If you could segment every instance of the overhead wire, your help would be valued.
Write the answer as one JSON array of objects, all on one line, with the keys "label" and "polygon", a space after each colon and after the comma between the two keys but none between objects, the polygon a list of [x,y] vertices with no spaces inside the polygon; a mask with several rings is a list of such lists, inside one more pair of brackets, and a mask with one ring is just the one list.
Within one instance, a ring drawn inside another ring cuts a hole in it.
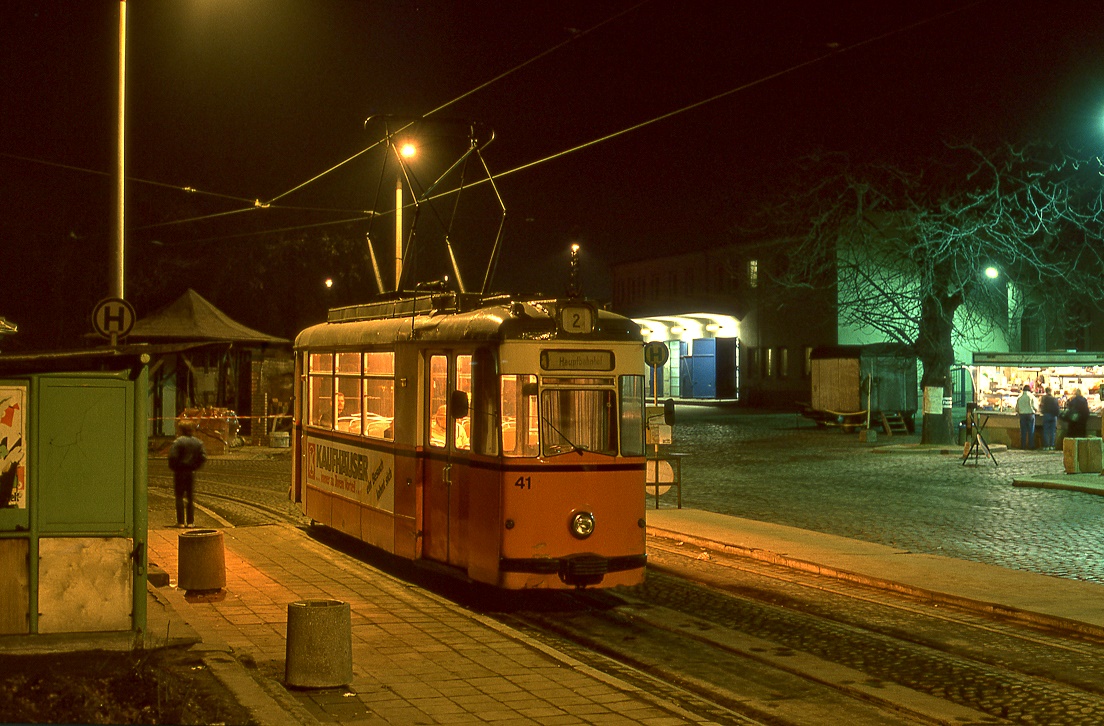
[{"label": "overhead wire", "polygon": [[[989,0],[975,0],[967,3],[848,45],[834,48],[830,51],[734,87],[712,96],[504,171],[468,184],[468,189],[520,172],[628,134],[713,103],[727,97],[864,47],[964,11]],[[332,166],[266,201],[203,191],[190,187],[140,179],[134,181],[155,186],[247,203],[249,207],[184,219],[147,225],[136,229],[182,224],[270,208],[322,211],[354,211],[344,210],[279,206],[275,202],[315,182],[387,142],[385,137]],[[570,38],[551,47],[422,115],[419,119],[425,119],[517,72],[544,57],[639,8],[651,0],[642,1],[605,19],[585,30],[573,33]],[[383,216],[370,210],[361,210],[364,216],[204,239],[195,242],[205,242],[336,225]],[[106,176],[111,174],[78,167],[0,152],[0,156]],[[431,201],[459,193],[459,188],[439,192],[422,201]]]},{"label": "overhead wire", "polygon": [[[127,175],[126,180],[130,182],[173,190],[189,194],[246,203],[245,207],[208,214],[133,227],[132,230],[143,230],[190,223],[262,209],[273,208],[288,211],[306,211],[326,213],[360,213],[370,216],[374,214],[371,210],[277,205],[254,199],[204,190],[195,187],[156,181]],[[1,157],[38,165],[63,169],[96,176],[113,177],[114,173],[5,152],[0,152]]]},{"label": "overhead wire", "polygon": [[[975,0],[967,4],[911,23],[849,45],[834,48],[830,51],[722,92],[708,98],[698,101],[619,130],[496,174],[492,178],[497,179],[513,174],[630,133],[693,110],[727,97],[840,55],[886,39],[989,1],[987,0]],[[450,189],[438,196],[444,196],[455,191]],[[470,185],[475,186],[484,182],[481,180]]]},{"label": "overhead wire", "polygon": [[[652,0],[642,0],[636,4],[608,18],[585,30],[573,33],[571,37],[510,68],[489,80],[421,115],[419,120],[428,118],[452,106],[471,95],[511,75],[544,57],[637,9]],[[387,143],[388,138],[384,138],[361,150],[344,160],[288,190],[272,198],[270,202],[276,201],[310,184],[340,168],[382,144]],[[389,135],[393,136],[417,122],[412,121]]]},{"label": "overhead wire", "polygon": [[[943,19],[982,4],[989,0],[974,0],[963,5],[943,11],[845,46],[834,47],[829,51],[698,101],[571,147],[498,173],[483,179],[473,181],[467,185],[468,189],[488,183],[597,145],[713,103],[727,97],[831,59]],[[644,1],[608,19],[519,65],[424,115],[424,118],[445,108],[526,66],[553,51],[638,7],[649,0]],[[432,201],[459,193],[460,189],[448,189],[427,197],[421,201]],[[377,143],[324,173],[328,173],[379,144]],[[317,175],[312,181],[323,175]]]},{"label": "overhead wire", "polygon": [[[471,95],[519,71],[546,56],[616,20],[650,2],[650,0],[641,1],[613,15],[584,30],[575,32],[567,39],[514,66],[481,84],[423,114],[419,119],[426,119],[452,106]],[[249,207],[216,214],[146,225],[134,229],[146,229],[163,226],[182,224],[251,211],[258,208],[270,208],[279,200],[317,181],[383,144],[387,143],[390,137],[403,129],[399,129],[334,165],[264,202],[257,200],[237,199],[251,203]],[[267,230],[262,232],[228,235],[227,239],[239,238],[243,236],[255,236],[277,230]],[[327,223],[303,225],[302,229],[313,228]],[[368,219],[378,216],[374,212],[366,211]],[[346,224],[348,220],[329,222],[329,224]],[[294,228],[284,228],[278,231],[287,231]],[[416,122],[409,122],[404,128]],[[458,193],[458,189],[450,193]]]},{"label": "overhead wire", "polygon": [[[208,196],[253,204],[254,200],[242,197],[201,190],[194,187],[168,183],[128,176],[125,180],[153,186],[160,187],[202,196]],[[0,152],[0,156],[30,163],[100,176],[113,177],[114,173],[82,167],[4,152]]]}]

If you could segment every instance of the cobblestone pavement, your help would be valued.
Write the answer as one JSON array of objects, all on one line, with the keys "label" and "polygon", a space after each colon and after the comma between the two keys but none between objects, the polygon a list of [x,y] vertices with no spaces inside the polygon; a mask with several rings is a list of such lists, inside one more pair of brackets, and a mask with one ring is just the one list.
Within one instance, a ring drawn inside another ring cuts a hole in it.
[{"label": "cobblestone pavement", "polygon": [[[875,452],[875,448],[919,442],[919,436],[881,438],[874,445],[860,442],[858,436],[835,429],[818,429],[809,421],[794,414],[749,413],[729,408],[678,406],[672,450],[682,453],[683,506],[834,534],[901,548],[1092,582],[1104,582],[1104,496],[1076,492],[1012,487],[1013,477],[1064,476],[1062,452],[1008,450],[996,453],[998,467],[985,459],[963,466],[960,455],[932,453]],[[661,499],[662,506],[673,506],[674,496],[671,492]]]}]

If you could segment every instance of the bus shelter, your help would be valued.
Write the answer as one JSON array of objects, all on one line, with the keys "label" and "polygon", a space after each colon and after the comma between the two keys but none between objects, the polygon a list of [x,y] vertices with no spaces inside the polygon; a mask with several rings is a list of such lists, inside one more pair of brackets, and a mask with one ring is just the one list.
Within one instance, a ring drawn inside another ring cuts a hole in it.
[{"label": "bus shelter", "polygon": [[0,648],[22,645],[55,644],[73,636],[100,646],[139,645],[146,626],[147,535],[146,456],[147,356],[118,354],[103,350],[0,356]]}]

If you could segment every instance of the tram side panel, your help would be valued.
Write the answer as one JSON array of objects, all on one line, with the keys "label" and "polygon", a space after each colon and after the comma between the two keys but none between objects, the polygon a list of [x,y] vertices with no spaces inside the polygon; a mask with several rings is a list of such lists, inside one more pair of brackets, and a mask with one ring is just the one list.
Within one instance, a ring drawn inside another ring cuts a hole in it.
[{"label": "tram side panel", "polygon": [[502,496],[504,475],[499,466],[480,468],[473,471],[467,491],[467,511],[466,526],[468,550],[467,555],[467,573],[472,580],[499,585],[499,566],[504,528],[502,513]]},{"label": "tram side panel", "polygon": [[420,460],[416,456],[421,425],[418,414],[421,408],[421,384],[419,378],[419,358],[416,348],[410,345],[396,345],[395,350],[395,399],[393,483],[394,491],[394,503],[393,520],[390,525],[393,533],[393,546],[389,551],[406,558],[417,559],[421,553],[422,501],[422,473],[420,469]]},{"label": "tram side panel", "polygon": [[412,449],[407,446],[397,450],[395,458],[394,480],[395,494],[395,510],[392,525],[394,546],[393,553],[409,559],[415,559],[419,557],[421,546],[420,524],[421,520],[421,499],[422,483],[416,467],[417,460]]}]

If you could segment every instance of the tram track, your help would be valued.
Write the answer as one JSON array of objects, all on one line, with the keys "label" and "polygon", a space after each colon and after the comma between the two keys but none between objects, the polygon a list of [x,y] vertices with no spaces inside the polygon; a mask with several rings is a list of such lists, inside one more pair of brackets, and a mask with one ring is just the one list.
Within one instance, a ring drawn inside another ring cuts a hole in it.
[{"label": "tram track", "polygon": [[[904,593],[888,593],[883,589],[840,580],[829,576],[819,575],[738,555],[726,555],[695,547],[699,551],[693,558],[707,561],[711,567],[718,567],[802,588],[845,597],[853,601],[894,609],[905,613],[973,628],[1086,656],[1097,657],[1104,641],[1082,633],[1067,633],[1055,634],[1054,630],[1009,616],[991,615],[959,606]],[[653,538],[648,541],[653,571],[668,572],[672,571],[655,564],[658,554],[680,557],[689,557],[686,547],[681,542]]]},{"label": "tram track", "polygon": [[[457,594],[464,589],[421,583],[464,606],[479,611],[579,664],[660,702],[679,704],[688,720],[728,724],[802,724],[1029,723],[1104,724],[1104,644],[1088,636],[1053,631],[956,606],[662,538],[648,538],[649,574],[644,585],[628,589],[565,592]],[[235,464],[205,470],[198,498],[239,525],[296,520],[292,512],[281,509],[287,487],[278,470],[246,478]],[[172,498],[171,474],[150,476],[151,496]]]},{"label": "tram track", "polygon": [[[201,508],[208,507],[236,526],[263,524],[275,521],[302,524],[308,521],[287,498],[287,462],[225,461],[213,458],[214,466],[204,467],[197,481],[196,493],[197,505]],[[149,494],[159,493],[173,500],[173,485],[171,472],[155,470],[151,468],[152,473],[148,477]]]},{"label": "tram track", "polygon": [[649,539],[649,580],[642,586],[625,591],[581,593],[576,607],[524,609],[506,615],[518,629],[540,631],[696,693],[698,697],[762,723],[1037,723],[1092,724],[1104,722],[1104,646],[1091,638],[1033,628],[988,615],[745,558]]},{"label": "tram track", "polygon": [[[756,638],[737,638],[703,619],[687,620],[684,614],[672,610],[627,602],[615,612],[565,618],[562,614],[528,613],[503,616],[502,621],[533,638],[535,631],[557,639],[554,647],[641,688],[662,684],[658,692],[703,718],[718,723],[748,723],[782,725],[835,723],[846,721],[852,724],[986,723],[983,716],[931,698],[919,698],[845,668],[827,668],[826,663],[800,657],[793,651]],[[616,663],[612,668],[602,661]]]}]

